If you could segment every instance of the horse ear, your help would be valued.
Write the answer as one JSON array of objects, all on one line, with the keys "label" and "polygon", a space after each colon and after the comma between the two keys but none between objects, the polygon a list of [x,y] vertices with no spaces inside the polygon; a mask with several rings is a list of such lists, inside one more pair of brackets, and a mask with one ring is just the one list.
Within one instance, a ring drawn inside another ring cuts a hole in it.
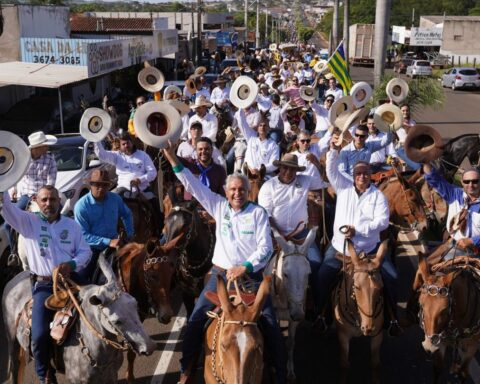
[{"label": "horse ear", "polygon": [[179,240],[183,237],[184,233],[182,232],[177,236],[169,241],[165,244],[160,246],[161,249],[166,253],[171,251],[176,245]]},{"label": "horse ear", "polygon": [[230,301],[226,286],[224,281],[222,277],[218,275],[216,276],[217,282],[217,293],[219,300],[221,304],[221,307],[224,312],[229,313],[233,310],[233,306],[231,302]]},{"label": "horse ear", "polygon": [[373,261],[376,264],[374,265],[380,266],[388,250],[388,239],[386,240],[384,240],[380,245],[378,249],[375,257]]},{"label": "horse ear", "polygon": [[106,260],[103,254],[100,254],[99,258],[98,259],[98,265],[100,269],[106,278],[107,282],[106,285],[115,284],[116,284],[116,278],[111,266],[110,265]]},{"label": "horse ear", "polygon": [[266,168],[264,164],[261,164],[260,171],[260,180],[264,180],[264,179],[266,172]]},{"label": "horse ear", "polygon": [[317,232],[318,226],[317,226],[310,229],[308,234],[304,242],[301,246],[300,249],[300,253],[305,254],[306,254],[309,248],[315,239]]},{"label": "horse ear", "polygon": [[346,239],[347,243],[347,248],[349,252],[351,259],[354,264],[359,262],[359,259],[355,249],[352,241],[348,239]]},{"label": "horse ear", "polygon": [[421,252],[419,252],[419,255],[418,268],[413,287],[414,291],[418,290],[421,286],[426,281],[430,274],[429,269],[425,255]]},{"label": "horse ear", "polygon": [[290,252],[289,249],[292,245],[274,228],[272,226],[272,232],[275,239],[278,244],[279,244],[281,249],[285,251],[283,252]]},{"label": "horse ear", "polygon": [[443,277],[442,279],[445,286],[449,286],[453,283],[452,282],[456,275],[456,272],[452,272],[444,276]]},{"label": "horse ear", "polygon": [[265,302],[268,297],[269,294],[271,277],[269,276],[264,276],[263,280],[256,295],[255,301],[253,305],[252,306],[252,311],[254,314],[254,318],[257,319],[260,315],[261,311],[263,308]]}]

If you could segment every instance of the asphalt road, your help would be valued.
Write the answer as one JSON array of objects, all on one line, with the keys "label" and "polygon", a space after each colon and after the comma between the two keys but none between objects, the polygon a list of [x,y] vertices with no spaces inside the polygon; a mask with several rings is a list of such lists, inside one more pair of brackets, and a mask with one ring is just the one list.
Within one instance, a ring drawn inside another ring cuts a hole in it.
[{"label": "asphalt road", "polygon": [[[407,328],[404,335],[398,338],[385,337],[381,352],[382,360],[382,382],[392,384],[415,384],[432,383],[432,365],[430,357],[424,352],[421,346],[422,332],[418,326]],[[178,379],[179,361],[179,342],[182,328],[185,322],[184,312],[177,297],[174,304],[178,315],[168,326],[161,325],[154,319],[146,320],[145,325],[148,332],[158,345],[156,352],[151,356],[137,358],[135,373],[138,383],[173,384]],[[338,346],[334,329],[322,336],[313,334],[311,330],[311,323],[305,321],[299,328],[297,335],[296,366],[298,383],[335,383],[338,376]],[[480,133],[480,115],[477,110],[480,103],[480,92],[453,91],[445,89],[447,100],[444,108],[437,111],[426,109],[412,116],[419,122],[431,125],[438,129],[445,138],[452,137],[465,133]],[[401,284],[400,291],[400,299],[402,307],[406,301],[416,267],[416,250],[412,249],[409,242],[402,240],[398,251],[397,260]],[[370,374],[368,369],[369,357],[368,338],[353,340],[350,357],[352,365],[349,382],[358,384],[369,383]],[[4,382],[6,378],[6,351],[4,334],[0,331],[0,381]],[[352,71],[353,79],[372,82],[371,68],[354,68]],[[470,366],[476,382],[480,382],[480,369],[477,360]],[[28,364],[25,383],[35,383],[32,363]],[[119,379],[123,378],[125,368],[121,369]],[[60,382],[64,382],[63,377],[59,375]]]}]

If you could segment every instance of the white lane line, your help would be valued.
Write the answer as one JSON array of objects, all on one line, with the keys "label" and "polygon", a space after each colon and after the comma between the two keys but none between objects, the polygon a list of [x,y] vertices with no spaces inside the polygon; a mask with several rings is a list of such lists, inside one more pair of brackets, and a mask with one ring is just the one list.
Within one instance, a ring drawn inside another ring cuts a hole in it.
[{"label": "white lane line", "polygon": [[[170,364],[172,358],[175,353],[174,348],[171,348],[171,350],[163,350],[160,358],[152,378],[151,384],[162,384],[166,373]],[[186,311],[184,306],[182,303],[178,316],[174,318],[174,323],[172,327],[167,341],[165,344],[172,345],[176,344],[180,335],[181,331],[183,327],[186,322]]]}]

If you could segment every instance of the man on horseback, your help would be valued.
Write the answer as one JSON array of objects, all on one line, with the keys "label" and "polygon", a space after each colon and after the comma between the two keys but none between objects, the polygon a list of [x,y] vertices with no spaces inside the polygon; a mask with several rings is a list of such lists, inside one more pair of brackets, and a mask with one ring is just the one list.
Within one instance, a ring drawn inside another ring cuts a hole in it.
[{"label": "man on horseback", "polygon": [[[186,383],[190,376],[195,355],[199,350],[202,342],[203,330],[208,318],[206,312],[215,307],[205,298],[205,291],[216,291],[216,276],[219,275],[228,280],[240,278],[245,275],[257,282],[262,281],[262,272],[272,254],[272,242],[270,234],[270,228],[265,210],[257,205],[247,201],[249,185],[247,179],[241,175],[231,175],[227,180],[225,189],[227,198],[214,193],[203,184],[186,169],[175,155],[172,144],[163,153],[187,191],[192,194],[216,221],[216,240],[212,262],[213,266],[210,277],[196,303],[192,314],[189,319],[183,341],[182,351],[180,383]],[[271,299],[267,299],[260,320],[263,324],[267,348],[269,348],[271,358],[275,361],[276,374],[278,383],[285,383],[286,353],[281,334],[276,319]]]},{"label": "man on horseback", "polygon": [[98,258],[100,253],[108,249],[115,249],[122,245],[122,240],[119,235],[118,230],[119,219],[121,219],[125,230],[125,240],[134,236],[134,230],[132,212],[118,195],[108,191],[112,184],[108,172],[100,169],[95,169],[90,175],[89,181],[90,187],[90,192],[77,201],[74,210],[75,220],[80,224],[84,236],[92,251],[92,257],[88,266],[82,272],[82,276],[87,280],[91,281],[97,265]]},{"label": "man on horseback", "polygon": [[190,117],[189,123],[189,127],[191,127],[192,123],[197,121],[201,123],[203,128],[203,132],[204,136],[209,138],[215,144],[218,128],[218,121],[216,116],[208,112],[208,108],[212,107],[212,103],[203,96],[198,96],[195,101],[195,104],[191,106],[191,109],[195,111],[195,114]]},{"label": "man on horseback", "polygon": [[[327,154],[327,160],[326,169],[328,178],[337,195],[336,210],[334,224],[334,234],[331,244],[327,250],[322,264],[318,272],[316,289],[317,299],[317,308],[321,311],[316,323],[317,328],[322,331],[327,328],[322,313],[325,309],[332,286],[339,271],[342,267],[342,262],[336,258],[337,253],[348,258],[347,239],[351,240],[357,253],[363,252],[367,255],[376,253],[380,244],[380,232],[386,229],[389,224],[389,211],[388,202],[384,194],[371,185],[371,172],[370,165],[364,161],[360,161],[352,167],[353,175],[353,183],[339,171],[339,148],[331,141],[330,150]],[[383,259],[381,269],[392,317],[389,331],[391,335],[399,334],[400,330],[395,315],[395,310],[397,305],[396,288],[397,273],[388,253]],[[356,130],[363,135],[363,130]]]},{"label": "man on horseback", "polygon": [[57,191],[53,186],[47,185],[40,188],[37,194],[37,203],[41,211],[36,214],[23,211],[11,203],[8,193],[3,194],[3,205],[2,214],[5,220],[25,238],[25,244],[31,276],[33,301],[31,330],[32,352],[35,362],[35,371],[41,383],[56,383],[55,370],[50,364],[50,324],[55,312],[45,307],[45,300],[53,293],[52,286],[52,272],[57,267],[62,275],[68,277],[71,272],[77,272],[82,270],[90,260],[91,254],[90,248],[83,237],[81,228],[74,220],[60,215],[60,199]]},{"label": "man on horseback", "polygon": [[217,85],[213,90],[210,97],[210,102],[220,108],[224,108],[228,105],[229,101],[230,88],[226,87],[227,80],[223,76],[219,76],[213,83],[213,84]]},{"label": "man on horseback", "polygon": [[465,171],[462,176],[462,188],[454,186],[446,181],[434,167],[429,164],[425,163],[423,167],[426,182],[439,193],[439,195],[448,203],[447,229],[450,236],[454,241],[452,248],[443,256],[443,260],[453,259],[456,256],[469,256],[480,257],[480,170],[473,168]]},{"label": "man on horseback", "polygon": [[[398,156],[396,152],[392,142],[391,141],[388,145],[377,151],[372,153],[370,157],[370,163],[373,173],[381,171],[385,169],[386,163],[390,157],[392,164],[398,164]],[[373,142],[380,142],[385,138],[386,134],[378,129],[375,125],[373,116],[368,116],[367,121],[368,133],[368,137],[366,140],[366,144]]]}]

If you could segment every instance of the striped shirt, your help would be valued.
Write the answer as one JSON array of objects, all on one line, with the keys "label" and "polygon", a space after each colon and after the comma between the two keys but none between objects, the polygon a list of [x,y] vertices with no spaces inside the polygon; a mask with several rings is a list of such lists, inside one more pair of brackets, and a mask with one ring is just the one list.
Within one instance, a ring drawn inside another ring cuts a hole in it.
[{"label": "striped shirt", "polygon": [[31,162],[26,173],[17,185],[17,195],[20,196],[26,195],[30,197],[36,194],[40,188],[46,185],[55,185],[57,174],[57,166],[53,154],[44,154],[39,158],[31,161]]}]

